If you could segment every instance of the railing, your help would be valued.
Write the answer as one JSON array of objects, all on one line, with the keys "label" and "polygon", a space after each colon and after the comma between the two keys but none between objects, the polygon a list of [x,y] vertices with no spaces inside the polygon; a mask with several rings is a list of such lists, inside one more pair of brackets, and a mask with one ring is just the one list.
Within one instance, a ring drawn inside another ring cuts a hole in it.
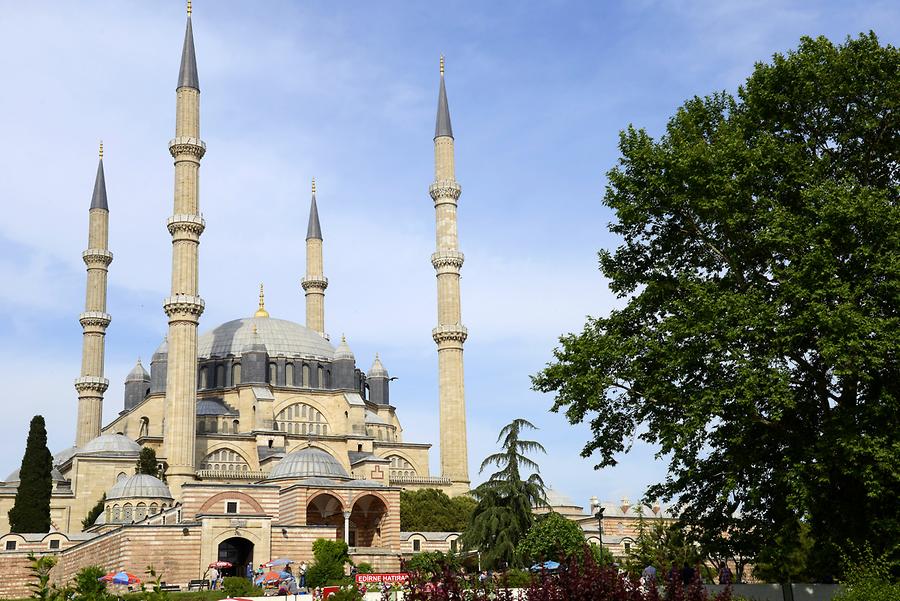
[{"label": "railing", "polygon": [[240,471],[218,470],[199,470],[195,473],[199,479],[213,479],[236,480],[264,480],[267,474],[261,471]]},{"label": "railing", "polygon": [[390,484],[395,485],[393,484],[426,485],[433,484],[438,485],[451,485],[452,483],[451,479],[446,477],[430,477],[408,476],[397,476],[391,475],[389,478]]}]

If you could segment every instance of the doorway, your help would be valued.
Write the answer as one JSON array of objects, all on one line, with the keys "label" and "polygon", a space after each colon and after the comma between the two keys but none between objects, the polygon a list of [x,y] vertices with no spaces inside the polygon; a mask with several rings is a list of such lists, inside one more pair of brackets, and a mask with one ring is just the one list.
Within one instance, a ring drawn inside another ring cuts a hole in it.
[{"label": "doorway", "polygon": [[253,543],[245,538],[237,537],[232,537],[221,542],[218,547],[218,560],[230,562],[233,567],[229,568],[224,568],[220,571],[226,576],[244,576],[246,573],[246,565],[253,565]]}]

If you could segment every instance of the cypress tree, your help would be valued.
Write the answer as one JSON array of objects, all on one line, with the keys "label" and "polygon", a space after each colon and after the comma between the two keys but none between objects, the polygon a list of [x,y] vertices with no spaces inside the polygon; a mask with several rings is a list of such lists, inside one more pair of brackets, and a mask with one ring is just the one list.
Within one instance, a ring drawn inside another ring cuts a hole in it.
[{"label": "cypress tree", "polygon": [[136,474],[147,474],[155,477],[159,477],[159,472],[158,461],[156,455],[155,450],[150,447],[142,447],[136,466],[135,471]]},{"label": "cypress tree", "polygon": [[11,533],[41,533],[50,531],[50,503],[52,488],[52,456],[47,446],[47,436],[44,418],[38,414],[31,421],[26,447],[20,470],[20,480],[13,507],[8,512]]}]

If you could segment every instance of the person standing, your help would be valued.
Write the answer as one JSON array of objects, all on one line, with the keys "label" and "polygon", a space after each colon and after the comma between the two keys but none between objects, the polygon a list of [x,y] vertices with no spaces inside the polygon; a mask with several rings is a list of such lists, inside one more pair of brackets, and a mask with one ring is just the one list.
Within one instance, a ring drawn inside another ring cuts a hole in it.
[{"label": "person standing", "polygon": [[209,572],[210,590],[216,590],[218,582],[219,574],[217,567],[212,567]]},{"label": "person standing", "polygon": [[300,581],[300,587],[305,589],[306,585],[306,573],[308,568],[307,564],[304,559],[300,564],[298,568],[299,575]]},{"label": "person standing", "polygon": [[254,579],[254,571],[252,565],[249,561],[246,565],[246,570],[245,574],[247,579],[252,583]]}]

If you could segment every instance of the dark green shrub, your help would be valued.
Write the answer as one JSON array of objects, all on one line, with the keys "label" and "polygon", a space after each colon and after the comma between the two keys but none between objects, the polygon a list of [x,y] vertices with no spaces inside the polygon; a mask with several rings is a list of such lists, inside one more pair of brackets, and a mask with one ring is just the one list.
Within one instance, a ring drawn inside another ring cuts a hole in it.
[{"label": "dark green shrub", "polygon": [[501,583],[508,588],[527,588],[531,582],[532,576],[528,571],[516,569],[511,569],[506,572],[501,579]]},{"label": "dark green shrub", "polygon": [[374,573],[374,569],[372,565],[366,562],[360,562],[362,563],[356,564],[357,572],[363,574],[369,574]]},{"label": "dark green shrub", "polygon": [[314,561],[307,571],[306,578],[308,587],[316,587],[334,583],[345,583],[344,565],[349,560],[348,547],[345,542],[325,539],[317,539],[313,544]]},{"label": "dark green shrub", "polygon": [[247,578],[236,576],[224,577],[222,589],[228,597],[234,597],[263,596],[263,590],[254,586]]},{"label": "dark green shrub", "polygon": [[107,591],[105,582],[99,580],[106,572],[101,566],[88,566],[81,569],[76,573],[73,584],[76,601],[105,601],[111,598],[111,594]]}]

